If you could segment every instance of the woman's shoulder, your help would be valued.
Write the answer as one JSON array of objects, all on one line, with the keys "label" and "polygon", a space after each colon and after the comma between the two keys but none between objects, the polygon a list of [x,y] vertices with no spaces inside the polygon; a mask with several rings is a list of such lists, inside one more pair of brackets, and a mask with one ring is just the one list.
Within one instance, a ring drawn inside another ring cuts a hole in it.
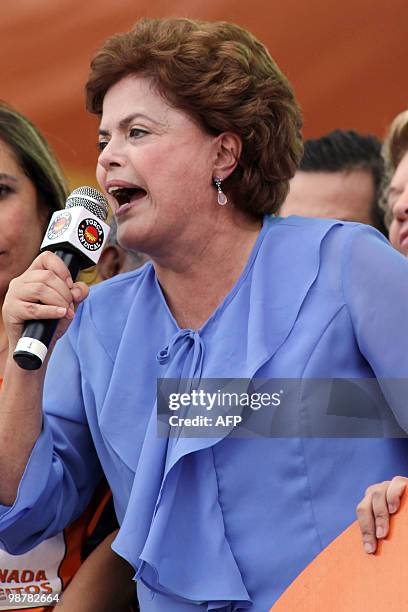
[{"label": "woman's shoulder", "polygon": [[279,221],[282,230],[278,240],[278,233],[270,232],[270,244],[268,262],[274,265],[274,272],[277,268],[282,270],[281,285],[287,279],[294,291],[309,284],[334,291],[347,303],[362,301],[367,295],[371,299],[380,294],[396,295],[401,292],[402,286],[408,286],[408,260],[391,245],[386,237],[375,228],[367,224],[331,219],[289,217]]},{"label": "woman's shoulder", "polygon": [[372,248],[392,248],[386,237],[373,227],[366,224],[350,221],[328,218],[303,217],[294,215],[287,217],[275,217],[270,220],[270,229],[266,243],[273,249],[272,244],[277,244],[277,237],[288,257],[295,256],[300,252],[306,251],[310,253],[314,250],[321,250],[323,245],[330,245],[330,249],[338,249],[342,251],[352,248],[353,243],[361,244],[363,249],[367,245]]},{"label": "woman's shoulder", "polygon": [[254,271],[254,280],[257,287],[266,286],[273,295],[279,295],[282,304],[294,303],[304,298],[312,287],[335,293],[339,301],[344,301],[344,283],[351,278],[359,283],[361,279],[376,270],[380,273],[389,274],[390,269],[395,267],[395,260],[399,260],[399,265],[405,268],[407,264],[406,260],[401,262],[401,255],[392,248],[386,238],[373,227],[355,222],[332,219],[290,216],[286,218],[274,218],[269,221],[270,227],[266,235]]},{"label": "woman's shoulder", "polygon": [[271,227],[279,228],[282,232],[286,232],[289,234],[301,231],[307,234],[319,236],[334,228],[340,229],[344,237],[351,232],[359,228],[373,230],[380,235],[382,235],[371,226],[353,221],[348,221],[334,218],[310,217],[294,215],[283,217],[278,216],[270,218]]}]

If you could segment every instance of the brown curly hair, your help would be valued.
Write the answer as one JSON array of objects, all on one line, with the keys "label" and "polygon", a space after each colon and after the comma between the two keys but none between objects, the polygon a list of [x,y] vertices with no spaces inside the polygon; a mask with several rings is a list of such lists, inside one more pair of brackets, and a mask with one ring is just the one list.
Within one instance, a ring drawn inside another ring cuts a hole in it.
[{"label": "brown curly hair", "polygon": [[408,109],[398,114],[393,120],[389,127],[383,143],[382,153],[385,164],[385,170],[382,188],[381,206],[385,212],[385,220],[388,228],[392,220],[392,216],[388,204],[388,190],[393,176],[401,160],[408,151]]},{"label": "brown curly hair", "polygon": [[91,62],[91,71],[86,87],[86,106],[90,112],[101,115],[104,96],[110,87],[129,74],[138,74],[151,78],[158,90],[174,107],[184,111],[195,120],[209,133],[215,135],[228,131],[238,134],[243,142],[243,148],[236,170],[223,182],[223,190],[231,195],[238,208],[255,217],[276,212],[287,195],[289,179],[294,175],[302,156],[303,148],[300,131],[302,123],[300,110],[289,83],[263,45],[249,32],[231,23],[198,21],[180,18],[149,19],[144,17],[128,32],[114,35],[106,41]]}]

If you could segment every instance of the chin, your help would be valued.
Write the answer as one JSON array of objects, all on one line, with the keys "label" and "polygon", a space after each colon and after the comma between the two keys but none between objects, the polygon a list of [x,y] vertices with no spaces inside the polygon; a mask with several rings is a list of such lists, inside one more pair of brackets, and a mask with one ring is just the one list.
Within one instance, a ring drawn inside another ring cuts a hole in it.
[{"label": "chin", "polygon": [[125,227],[121,228],[119,225],[117,233],[117,241],[120,246],[125,249],[133,251],[137,251],[141,250],[142,246],[146,241],[146,236],[143,232],[134,230]]},{"label": "chin", "polygon": [[157,248],[161,248],[166,245],[170,237],[167,231],[156,220],[156,223],[150,219],[145,219],[139,218],[136,223],[134,219],[127,219],[118,224],[117,235],[118,242],[121,247],[129,250],[142,252],[148,254],[151,250],[155,251]]},{"label": "chin", "polygon": [[408,247],[406,246],[402,247],[391,242],[391,244],[396,250],[400,252],[403,256],[408,257]]}]

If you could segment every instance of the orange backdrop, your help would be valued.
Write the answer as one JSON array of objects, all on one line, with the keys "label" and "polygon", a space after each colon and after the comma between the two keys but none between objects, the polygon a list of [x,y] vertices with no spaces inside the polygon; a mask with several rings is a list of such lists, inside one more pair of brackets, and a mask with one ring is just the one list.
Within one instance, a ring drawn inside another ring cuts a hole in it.
[{"label": "orange backdrop", "polygon": [[267,45],[271,53],[291,80],[303,108],[305,121],[304,137],[317,136],[336,127],[353,128],[382,136],[388,123],[396,113],[408,106],[408,80],[406,69],[408,54],[408,0],[251,0],[247,2],[240,0],[0,0],[0,49],[2,62],[1,97],[29,116],[45,134],[60,158],[72,184],[86,183],[93,180],[96,155],[96,119],[84,112],[83,89],[91,56],[105,38],[112,33],[129,29],[139,17],[173,15],[214,20],[230,20],[250,29]]}]

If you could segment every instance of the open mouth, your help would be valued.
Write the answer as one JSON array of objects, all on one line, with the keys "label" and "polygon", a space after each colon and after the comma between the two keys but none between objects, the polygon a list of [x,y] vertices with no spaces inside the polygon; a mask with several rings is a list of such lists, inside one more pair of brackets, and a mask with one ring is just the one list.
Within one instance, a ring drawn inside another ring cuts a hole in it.
[{"label": "open mouth", "polygon": [[146,195],[146,191],[144,189],[137,187],[132,188],[124,187],[114,187],[109,189],[109,194],[115,198],[119,205],[119,207],[142,198]]}]

